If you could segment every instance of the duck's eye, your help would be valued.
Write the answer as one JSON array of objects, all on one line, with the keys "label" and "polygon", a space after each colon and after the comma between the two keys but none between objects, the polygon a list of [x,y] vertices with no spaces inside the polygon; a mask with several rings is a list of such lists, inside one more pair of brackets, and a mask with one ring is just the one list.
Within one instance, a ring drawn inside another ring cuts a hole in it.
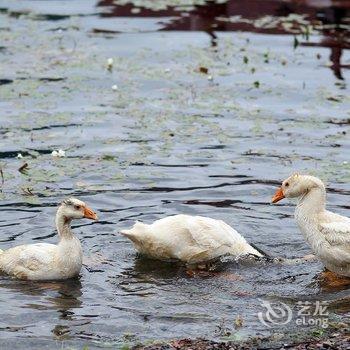
[{"label": "duck's eye", "polygon": [[289,183],[288,182],[284,184],[286,185],[284,186],[289,187]]},{"label": "duck's eye", "polygon": [[77,210],[80,210],[81,208],[81,206],[80,205],[76,205],[73,207]]}]

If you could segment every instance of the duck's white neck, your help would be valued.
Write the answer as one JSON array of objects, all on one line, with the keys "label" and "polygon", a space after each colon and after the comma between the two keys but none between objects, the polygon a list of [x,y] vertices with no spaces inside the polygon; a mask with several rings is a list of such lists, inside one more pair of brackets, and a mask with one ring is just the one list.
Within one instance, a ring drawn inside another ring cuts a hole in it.
[{"label": "duck's white neck", "polygon": [[300,198],[296,210],[303,213],[303,216],[311,217],[320,213],[325,210],[326,202],[326,194],[325,189],[318,187],[314,188],[313,187],[310,191]]},{"label": "duck's white neck", "polygon": [[78,275],[81,269],[82,265],[82,250],[81,245],[79,240],[73,233],[71,229],[71,218],[67,218],[62,211],[61,208],[59,208],[56,215],[56,225],[59,237],[59,242],[57,246],[57,265],[60,271],[61,276],[65,276],[67,278],[73,277]]},{"label": "duck's white neck", "polygon": [[319,243],[323,240],[317,227],[318,215],[325,210],[325,206],[326,196],[325,189],[319,188],[312,188],[312,189],[302,197],[300,199],[295,211],[295,218],[301,232],[306,240],[310,245],[315,254],[317,255],[319,251]]},{"label": "duck's white neck", "polygon": [[62,212],[58,209],[55,220],[58,233],[61,242],[63,240],[68,240],[74,237],[73,233],[71,229],[71,219],[64,216]]}]

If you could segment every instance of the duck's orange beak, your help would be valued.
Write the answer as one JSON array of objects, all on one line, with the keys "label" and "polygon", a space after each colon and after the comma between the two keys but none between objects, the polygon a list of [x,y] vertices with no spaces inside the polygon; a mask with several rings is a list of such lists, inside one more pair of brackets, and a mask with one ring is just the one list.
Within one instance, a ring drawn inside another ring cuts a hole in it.
[{"label": "duck's orange beak", "polygon": [[84,209],[84,217],[90,219],[95,220],[99,219],[98,218],[95,212],[93,212],[90,208],[85,206]]},{"label": "duck's orange beak", "polygon": [[275,193],[272,199],[272,203],[276,203],[286,197],[284,196],[282,188],[279,188]]}]

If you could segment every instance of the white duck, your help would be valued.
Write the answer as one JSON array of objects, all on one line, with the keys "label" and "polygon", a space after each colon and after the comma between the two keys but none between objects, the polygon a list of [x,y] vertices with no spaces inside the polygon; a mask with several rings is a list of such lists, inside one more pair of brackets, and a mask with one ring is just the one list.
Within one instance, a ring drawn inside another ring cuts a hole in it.
[{"label": "white duck", "polygon": [[295,212],[295,219],[304,237],[311,247],[315,255],[320,259],[327,269],[339,275],[350,277],[350,219],[326,210],[326,191],[323,182],[319,179],[312,176],[296,174],[283,181],[282,185],[276,192],[272,200],[273,204],[284,198],[298,198],[298,203]]},{"label": "white duck", "polygon": [[260,257],[263,255],[250,245],[247,242],[238,232],[221,220],[217,220],[206,217],[185,215],[181,214],[160,219],[149,225],[137,221],[130,230],[124,230],[120,232],[132,241],[139,252],[156,259],[165,260],[179,260],[191,264],[195,264],[215,259],[223,255],[229,254],[235,257],[240,257],[251,254]]},{"label": "white duck", "polygon": [[78,238],[74,236],[70,226],[72,220],[86,218],[97,220],[96,214],[81,201],[73,197],[62,202],[57,211],[56,218],[56,226],[60,240],[57,245],[45,243],[41,243],[17,246],[4,251],[0,251],[0,271],[16,278],[26,280],[59,280],[71,278],[78,275],[82,266],[82,250],[80,242]]}]

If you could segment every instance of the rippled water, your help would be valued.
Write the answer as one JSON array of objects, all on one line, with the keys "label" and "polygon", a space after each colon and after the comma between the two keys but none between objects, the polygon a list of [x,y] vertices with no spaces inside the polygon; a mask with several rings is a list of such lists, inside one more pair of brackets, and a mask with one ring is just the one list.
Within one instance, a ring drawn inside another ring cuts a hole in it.
[{"label": "rippled water", "polygon": [[[0,348],[25,348],[74,346],[80,348],[86,344],[91,348],[148,340],[187,337],[221,338],[230,331],[235,339],[271,332],[257,318],[262,300],[282,301],[292,306],[299,300],[330,300],[332,317],[342,320],[349,315],[349,289],[326,289],[317,281],[323,265],[315,261],[296,265],[225,263],[213,275],[189,277],[183,266],[155,262],[138,256],[129,242],[117,232],[137,220],[148,222],[177,213],[209,216],[226,221],[269,255],[291,258],[311,253],[293,221],[293,204],[287,201],[276,206],[269,205],[270,199],[280,181],[297,170],[315,174],[326,180],[329,190],[329,208],[349,217],[350,170],[349,155],[349,54],[346,40],[339,43],[339,31],[327,38],[322,30],[311,34],[309,38],[272,30],[276,34],[254,33],[255,21],[246,33],[230,27],[228,32],[206,30],[206,26],[166,27],[164,23],[175,23],[176,15],[185,22],[189,12],[193,23],[217,24],[221,12],[204,22],[203,7],[185,13],[171,8],[169,12],[135,11],[131,5],[119,6],[91,1],[16,1],[10,4],[0,0],[0,55],[1,59],[0,102],[0,164],[4,176],[1,193],[0,246],[4,249],[20,244],[40,241],[56,242],[54,219],[57,204],[67,196],[73,195],[82,199],[99,213],[100,222],[76,222],[74,230],[81,240],[87,259],[79,280],[47,283],[20,282],[1,276]],[[65,149],[66,158],[52,158],[53,149]],[[329,38],[338,40],[338,62]],[[235,331],[234,319],[243,317],[243,327]],[[115,58],[112,72],[105,68],[109,57]],[[18,170],[26,161],[29,169],[23,173]],[[201,66],[209,69],[207,74],[199,72]],[[20,152],[24,159],[15,158]],[[285,330],[277,326],[274,331]]]}]

